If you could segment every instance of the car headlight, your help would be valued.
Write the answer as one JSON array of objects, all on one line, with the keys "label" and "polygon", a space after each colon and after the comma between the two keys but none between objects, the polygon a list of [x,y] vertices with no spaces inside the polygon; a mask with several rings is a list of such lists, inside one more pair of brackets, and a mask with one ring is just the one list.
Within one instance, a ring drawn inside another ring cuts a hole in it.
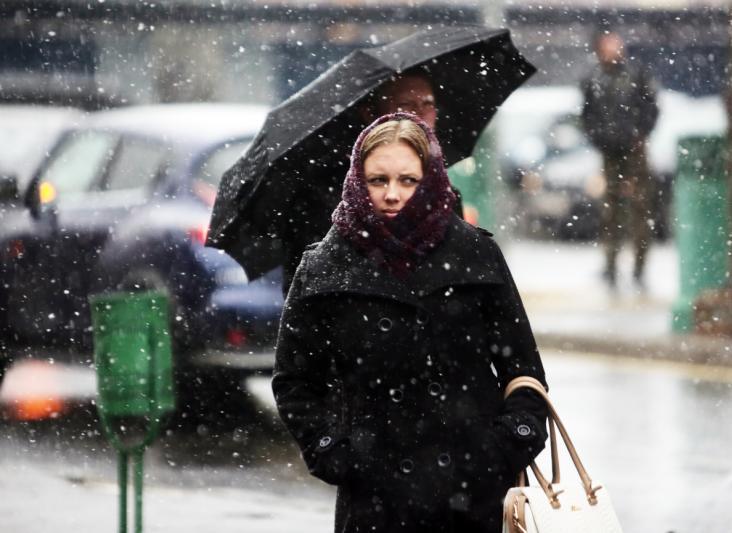
[{"label": "car headlight", "polygon": [[604,175],[599,173],[590,176],[585,182],[584,191],[586,195],[590,198],[598,200],[604,196],[606,188],[606,181]]},{"label": "car headlight", "polygon": [[46,181],[42,181],[38,188],[39,199],[41,204],[47,204],[51,203],[56,199],[57,195],[57,191],[55,186],[50,182]]},{"label": "car headlight", "polygon": [[528,171],[524,173],[521,182],[521,186],[523,190],[527,193],[531,194],[535,194],[541,191],[543,187],[543,178],[538,172],[534,171]]}]

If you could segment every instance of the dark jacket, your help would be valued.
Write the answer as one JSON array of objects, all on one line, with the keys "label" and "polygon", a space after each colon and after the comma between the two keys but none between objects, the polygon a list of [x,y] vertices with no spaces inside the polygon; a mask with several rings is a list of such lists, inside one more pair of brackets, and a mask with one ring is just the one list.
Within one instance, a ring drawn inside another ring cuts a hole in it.
[{"label": "dark jacket", "polygon": [[530,375],[545,383],[543,367],[520,299],[500,250],[488,232],[472,227],[453,214],[445,239],[404,282],[379,269],[331,228],[323,241],[306,251],[298,268],[284,308],[278,340],[273,388],[280,415],[302,450],[303,457],[313,475],[339,487],[336,514],[336,532],[437,531],[467,531],[465,523],[487,533],[500,531],[501,499],[517,475],[544,446],[546,411],[542,401],[529,391],[519,391],[506,402],[502,401],[502,387],[515,376]]},{"label": "dark jacket", "polygon": [[582,83],[584,102],[581,120],[583,127],[591,142],[603,153],[622,155],[647,138],[654,126],[658,115],[655,87],[652,80],[643,69],[627,62],[609,66],[598,65]]}]

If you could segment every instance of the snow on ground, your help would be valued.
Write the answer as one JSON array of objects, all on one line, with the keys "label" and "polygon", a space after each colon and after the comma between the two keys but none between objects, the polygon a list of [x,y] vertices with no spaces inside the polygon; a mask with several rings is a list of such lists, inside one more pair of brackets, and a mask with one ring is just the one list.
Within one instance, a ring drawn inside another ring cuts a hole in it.
[{"label": "snow on ground", "polygon": [[679,281],[678,255],[674,246],[667,244],[654,246],[649,253],[644,288],[640,291],[632,282],[633,257],[630,248],[624,249],[619,257],[617,290],[609,290],[601,278],[604,262],[604,254],[601,247],[590,243],[570,243],[523,241],[513,241],[503,245],[506,258],[524,302],[533,328],[539,333],[594,335],[602,336],[617,335],[638,339],[660,337],[671,332],[671,308],[678,293]]},{"label": "snow on ground", "polygon": [[[144,489],[144,531],[151,533],[159,532],[196,533],[203,531],[215,531],[219,533],[250,531],[261,533],[323,532],[333,530],[334,499],[282,496],[271,492],[229,488],[208,488],[204,490],[191,490],[185,487],[146,485]],[[27,463],[13,465],[0,460],[3,475],[0,479],[0,493],[7,496],[0,499],[1,531],[24,533],[115,531],[117,527],[117,485],[106,481],[82,480],[72,477],[58,477],[50,474],[42,468]],[[23,494],[22,505],[17,497],[6,497],[14,494]],[[127,524],[132,531],[133,519],[131,513]],[[132,511],[133,503],[131,494],[127,506]]]}]

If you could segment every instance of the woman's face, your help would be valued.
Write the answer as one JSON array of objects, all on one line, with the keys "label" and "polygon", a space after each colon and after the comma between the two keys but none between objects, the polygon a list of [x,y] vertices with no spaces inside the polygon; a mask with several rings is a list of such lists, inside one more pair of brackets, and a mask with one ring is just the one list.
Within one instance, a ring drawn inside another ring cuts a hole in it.
[{"label": "woman's face", "polygon": [[412,196],[423,177],[422,162],[418,155],[412,147],[402,142],[381,145],[371,151],[364,163],[364,173],[370,199],[377,214],[386,218],[394,218]]}]

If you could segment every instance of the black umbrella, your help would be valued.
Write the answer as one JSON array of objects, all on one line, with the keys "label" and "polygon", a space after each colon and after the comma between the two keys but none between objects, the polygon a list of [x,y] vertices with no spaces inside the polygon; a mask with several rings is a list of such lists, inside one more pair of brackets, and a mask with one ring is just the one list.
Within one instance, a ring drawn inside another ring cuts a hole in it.
[{"label": "black umbrella", "polygon": [[[272,110],[260,132],[246,152],[222,178],[212,215],[207,244],[224,250],[244,266],[251,279],[283,263],[282,228],[292,222],[287,213],[295,195],[308,187],[328,188],[331,195],[338,193],[346,170],[350,147],[362,127],[356,109],[357,105],[395,75],[416,69],[426,72],[431,79],[439,111],[437,132],[449,165],[470,155],[480,134],[501,103],[535,71],[512,44],[508,30],[486,28],[479,26],[460,26],[423,30],[387,45],[353,52],[297,93]],[[344,167],[334,171],[334,164]]]}]

